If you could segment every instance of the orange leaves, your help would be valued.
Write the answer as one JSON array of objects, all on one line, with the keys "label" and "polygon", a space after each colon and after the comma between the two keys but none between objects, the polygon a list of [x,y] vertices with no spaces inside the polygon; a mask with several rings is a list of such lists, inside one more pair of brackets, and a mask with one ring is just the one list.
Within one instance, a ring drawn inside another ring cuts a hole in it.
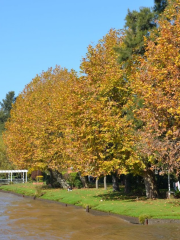
[{"label": "orange leaves", "polygon": [[[145,54],[145,56],[140,58],[140,65],[138,66],[139,70],[134,74],[135,84],[133,85],[134,91],[144,102],[144,107],[139,110],[138,112],[145,124],[143,136],[144,142],[144,146],[146,146],[146,141],[149,141],[148,147],[150,152],[152,153],[156,151],[161,158],[174,164],[175,167],[177,153],[176,151],[178,148],[176,144],[179,136],[177,137],[175,133],[180,126],[179,121],[180,116],[178,111],[180,94],[180,70],[179,66],[180,52],[180,12],[175,10],[179,2],[175,1],[174,3],[170,4],[167,10],[165,10],[164,17],[159,22],[159,27],[158,36],[155,43],[152,41],[147,42],[147,48]],[[169,150],[164,151],[165,147],[169,145]],[[169,17],[173,14],[173,18]]]},{"label": "orange leaves", "polygon": [[[180,56],[179,52],[180,48],[179,43],[180,25],[178,20],[176,24],[172,24],[171,21],[161,20],[159,23],[159,36],[156,40],[156,46],[153,42],[149,42],[145,56],[141,61],[141,71],[137,72],[136,76],[137,82],[136,88],[140,90],[137,92],[142,94],[145,104],[148,108],[153,110],[159,117],[162,116],[162,121],[165,116],[165,111],[168,119],[170,116],[168,109],[174,109],[178,108],[178,101],[180,94],[178,90],[180,85],[180,80],[179,78],[180,70],[177,63]],[[170,10],[172,11],[176,6],[172,5]],[[180,13],[176,14],[177,19],[180,18],[179,14]]]}]

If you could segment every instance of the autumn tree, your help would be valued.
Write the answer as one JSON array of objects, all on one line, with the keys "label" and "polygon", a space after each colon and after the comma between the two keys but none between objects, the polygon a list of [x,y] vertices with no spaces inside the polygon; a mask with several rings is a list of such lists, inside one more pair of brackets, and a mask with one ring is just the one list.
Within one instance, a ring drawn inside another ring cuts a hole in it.
[{"label": "autumn tree", "polygon": [[[139,59],[140,64],[136,70],[134,77],[135,82],[134,87],[134,93],[143,99],[143,108],[139,109],[137,113],[145,123],[142,129],[140,129],[138,133],[140,137],[138,151],[142,155],[148,156],[148,164],[153,170],[153,167],[158,167],[162,169],[168,169],[171,171],[175,171],[178,175],[179,171],[180,154],[179,156],[180,144],[180,124],[179,126],[180,112],[179,100],[180,94],[180,83],[179,58],[180,60],[179,49],[180,17],[179,9],[180,5],[179,1],[174,1],[167,7],[164,13],[164,17],[159,21],[158,36],[155,42],[146,40],[147,47],[144,56]],[[149,170],[147,166],[146,170],[147,174]]]},{"label": "autumn tree", "polygon": [[72,71],[68,72],[67,69],[63,69],[57,66],[55,69],[50,69],[40,75],[37,75],[25,88],[22,93],[18,96],[11,112],[11,116],[6,125],[6,130],[4,134],[4,140],[7,147],[7,152],[10,160],[15,164],[22,168],[36,167],[43,168],[57,169],[63,166],[64,160],[63,152],[64,142],[64,133],[66,129],[66,122],[65,115],[67,98],[69,98],[68,91],[68,79],[75,77],[75,73]]},{"label": "autumn tree", "polygon": [[[159,33],[154,31],[154,35],[152,37],[151,31],[157,29],[158,25],[157,19],[159,18],[168,4],[166,0],[155,0],[155,4],[153,9],[145,7],[142,8],[138,11],[132,11],[128,10],[128,13],[125,19],[125,27],[123,39],[123,44],[119,47],[115,48],[119,55],[118,60],[120,64],[124,71],[124,76],[129,83],[130,81],[133,86],[134,82],[134,78],[133,76],[136,69],[134,65],[138,66],[139,62],[138,56],[143,56],[146,50],[146,45],[147,41],[144,41],[144,38],[151,39],[155,40]],[[125,113],[127,118],[132,121],[132,127],[134,130],[134,134],[136,134],[136,131],[142,127],[144,123],[142,119],[135,116],[134,113],[136,110],[142,107],[143,99],[136,95],[132,92],[131,96],[128,103]],[[152,177],[148,180],[154,182],[151,184],[148,184],[146,173],[144,176],[145,165],[142,169],[139,167],[135,167],[134,173],[142,175],[144,178],[145,186],[147,191],[146,195],[150,197],[150,185],[155,189],[157,189],[156,185],[153,171],[150,171]],[[148,156],[142,155],[144,156],[139,157],[143,163],[146,162],[146,168],[149,161]],[[128,175],[125,175],[126,181],[124,182],[128,183]],[[158,194],[158,190],[154,190],[154,195]],[[138,142],[138,137],[135,141]],[[125,190],[127,190],[126,185],[125,186]]]},{"label": "autumn tree", "polygon": [[[98,177],[102,175],[115,174],[115,179],[120,174],[126,172],[126,164],[132,165],[132,157],[130,161],[131,152],[132,141],[129,124],[124,117],[123,108],[129,96],[129,86],[124,77],[124,73],[117,62],[118,54],[114,51],[114,47],[120,46],[122,43],[121,36],[122,36],[121,32],[114,30],[110,30],[108,34],[103,37],[96,46],[89,45],[87,53],[81,64],[81,68],[83,75],[79,80],[79,84],[74,87],[74,97],[77,97],[77,100],[73,101],[72,106],[72,132],[71,153],[74,154],[74,159],[78,159],[76,167],[83,173]],[[117,179],[113,182],[117,185]]]}]

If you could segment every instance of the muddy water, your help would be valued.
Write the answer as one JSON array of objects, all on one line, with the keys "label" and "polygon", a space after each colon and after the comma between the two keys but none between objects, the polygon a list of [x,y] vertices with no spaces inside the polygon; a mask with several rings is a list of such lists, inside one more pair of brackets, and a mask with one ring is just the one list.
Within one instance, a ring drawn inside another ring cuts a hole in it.
[{"label": "muddy water", "polygon": [[47,240],[59,239],[66,240],[103,240],[147,240],[180,240],[180,224],[160,224],[144,226],[135,224],[130,224],[119,218],[112,216],[108,216],[93,215],[87,212],[83,209],[78,209],[74,207],[61,205],[56,203],[40,201],[16,196],[12,194],[4,193],[0,192],[0,240],[37,240]]}]

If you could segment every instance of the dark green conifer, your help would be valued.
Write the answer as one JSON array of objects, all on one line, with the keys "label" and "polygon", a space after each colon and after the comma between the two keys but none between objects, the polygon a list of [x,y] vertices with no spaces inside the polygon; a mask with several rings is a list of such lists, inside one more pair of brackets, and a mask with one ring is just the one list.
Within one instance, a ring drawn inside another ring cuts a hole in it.
[{"label": "dark green conifer", "polygon": [[168,5],[168,1],[166,0],[155,0],[155,4],[153,9],[155,13],[156,12],[158,15],[162,13],[167,6]]},{"label": "dark green conifer", "polygon": [[10,111],[12,107],[12,103],[16,102],[15,101],[15,92],[13,91],[11,91],[6,94],[6,98],[1,101],[3,102],[0,102],[0,135],[4,129],[4,125],[7,120],[10,116]]},{"label": "dark green conifer", "polygon": [[139,9],[141,10],[137,11],[130,11],[129,9],[125,20],[125,34],[123,47],[115,49],[119,54],[119,62],[123,62],[128,60],[132,58],[133,55],[143,55],[145,51],[144,42],[144,36],[149,37],[150,33],[151,30],[157,26],[156,21],[154,21],[158,19],[160,13],[162,13],[166,7],[169,1],[165,0],[155,0],[155,4],[153,8],[154,9],[152,9],[145,7]]}]

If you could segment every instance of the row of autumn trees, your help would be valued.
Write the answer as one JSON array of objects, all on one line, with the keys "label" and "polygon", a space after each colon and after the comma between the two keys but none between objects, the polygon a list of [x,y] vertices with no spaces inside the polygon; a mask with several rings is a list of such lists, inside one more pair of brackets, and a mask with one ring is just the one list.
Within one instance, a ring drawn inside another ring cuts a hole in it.
[{"label": "row of autumn trees", "polygon": [[58,66],[54,69],[50,69],[37,76],[29,83],[18,97],[11,111],[11,116],[6,125],[6,130],[3,135],[9,159],[17,166],[23,168],[29,168],[33,167],[62,170],[70,167],[84,175],[91,175],[97,177],[111,174],[116,177],[122,174],[134,173],[142,176],[145,182],[147,197],[158,195],[154,179],[154,168],[168,169],[178,174],[180,157],[179,151],[180,145],[180,107],[179,102],[180,94],[180,4],[178,0],[172,1],[157,1],[153,12],[147,8],[143,8],[139,11],[128,12],[126,19],[126,28],[122,30],[112,30],[100,40],[96,46],[89,45],[86,57],[82,59],[80,67],[81,71],[80,75],[73,70],[69,71]]}]

